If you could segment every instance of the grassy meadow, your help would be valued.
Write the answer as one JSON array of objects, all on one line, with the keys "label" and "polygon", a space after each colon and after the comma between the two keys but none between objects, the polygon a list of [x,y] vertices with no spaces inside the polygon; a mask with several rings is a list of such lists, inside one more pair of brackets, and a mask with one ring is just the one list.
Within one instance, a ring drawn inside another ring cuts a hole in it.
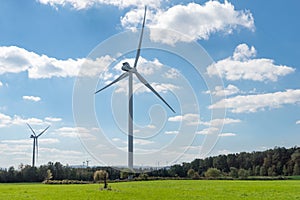
[{"label": "grassy meadow", "polygon": [[0,199],[34,200],[35,199],[81,199],[88,199],[92,200],[97,199],[140,199],[144,200],[151,199],[170,199],[174,200],[185,199],[224,199],[228,200],[233,199],[287,199],[300,199],[300,180],[268,181],[255,181],[207,180],[165,180],[163,181],[124,182],[122,182],[109,184],[112,190],[99,190],[100,184],[70,185],[56,185],[34,184],[0,184]]}]

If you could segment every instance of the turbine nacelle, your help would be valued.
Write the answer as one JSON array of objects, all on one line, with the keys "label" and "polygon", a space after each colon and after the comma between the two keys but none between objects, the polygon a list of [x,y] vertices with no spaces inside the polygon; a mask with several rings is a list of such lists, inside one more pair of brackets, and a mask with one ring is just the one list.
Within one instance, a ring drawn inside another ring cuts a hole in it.
[{"label": "turbine nacelle", "polygon": [[132,68],[128,62],[124,62],[121,69],[124,71],[128,71],[126,72],[131,71],[132,71],[133,68]]},{"label": "turbine nacelle", "polygon": [[35,138],[35,136],[33,135],[31,135],[30,138]]}]

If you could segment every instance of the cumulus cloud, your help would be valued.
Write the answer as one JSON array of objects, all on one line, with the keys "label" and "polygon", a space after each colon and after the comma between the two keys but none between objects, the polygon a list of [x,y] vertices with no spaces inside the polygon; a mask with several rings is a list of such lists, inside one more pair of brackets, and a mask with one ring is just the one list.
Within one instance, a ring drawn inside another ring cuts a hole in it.
[{"label": "cumulus cloud", "polygon": [[154,142],[149,140],[141,139],[134,139],[134,144],[139,145],[147,145],[155,143]]},{"label": "cumulus cloud", "polygon": [[221,137],[229,137],[236,136],[236,134],[234,133],[222,133],[218,135]]},{"label": "cumulus cloud", "polygon": [[[30,145],[32,144],[32,139],[21,139],[17,140],[2,140],[1,143],[14,144],[27,145],[25,144]],[[40,142],[44,144],[52,144],[59,143],[59,140],[56,138],[39,138],[39,142]]]},{"label": "cumulus cloud", "polygon": [[98,58],[94,60],[82,58],[61,60],[54,58],[49,57],[45,55],[39,55],[33,52],[28,51],[22,48],[14,46],[0,46],[0,74],[11,73],[18,73],[27,71],[29,78],[36,79],[42,78],[61,77],[65,77],[86,76],[91,77],[96,75],[100,72],[105,71],[109,65],[114,59],[109,56],[105,56]]},{"label": "cumulus cloud", "polygon": [[199,123],[206,126],[210,126],[217,127],[223,125],[238,123],[242,122],[240,121],[242,120],[229,118],[225,118],[223,119],[214,119],[207,122],[201,122]]},{"label": "cumulus cloud", "polygon": [[[147,23],[151,30],[151,39],[157,41],[169,44],[173,44],[180,41],[188,42],[200,39],[208,39],[211,34],[218,32],[229,34],[239,27],[243,27],[247,29],[254,30],[254,20],[252,14],[247,10],[236,10],[234,6],[230,2],[226,1],[223,3],[216,1],[208,1],[202,5],[195,3],[189,3],[186,5],[173,5],[169,6],[171,2],[164,2],[162,7],[162,0],[144,0],[142,5],[139,0],[133,0],[127,1],[123,0],[119,1],[115,0],[38,0],[40,3],[58,8],[58,6],[70,6],[74,9],[78,10],[85,9],[96,6],[107,5],[115,6],[119,8],[131,8],[121,19],[122,26],[128,29],[136,30],[136,26],[141,23],[144,13],[143,5],[148,5],[147,18]],[[176,32],[172,33],[166,31],[158,30],[157,28],[167,30],[173,30]],[[178,32],[182,34],[174,33]]]},{"label": "cumulus cloud", "polygon": [[229,137],[236,136],[236,134],[234,133],[219,133],[221,132],[219,128],[213,127],[208,127],[210,128],[206,128],[200,131],[197,131],[196,134],[203,135],[219,134],[217,135],[220,137]]},{"label": "cumulus cloud", "polygon": [[222,133],[222,129],[224,125],[240,123],[242,121],[238,119],[226,118],[221,118],[217,119],[213,119],[209,121],[205,122],[201,121],[200,124],[208,127],[196,132],[196,134],[203,135],[214,135],[220,137],[236,136],[236,134],[234,133]]},{"label": "cumulus cloud", "polygon": [[45,121],[54,122],[58,122],[63,120],[61,118],[49,117],[45,117]]},{"label": "cumulus cloud", "polygon": [[207,135],[219,133],[219,128],[213,127],[208,127],[210,128],[206,128],[200,131],[197,131],[196,134],[203,135]]},{"label": "cumulus cloud", "polygon": [[180,73],[177,69],[172,68],[168,70],[163,76],[166,78],[171,79],[175,79],[179,77]]},{"label": "cumulus cloud", "polygon": [[0,87],[4,86],[3,85],[3,84],[0,80]]},{"label": "cumulus cloud", "polygon": [[8,115],[1,113],[0,114],[0,128],[3,127],[7,127],[13,125],[23,125],[27,123],[31,125],[46,125],[51,123],[52,122],[57,122],[63,120],[60,118],[47,117],[43,120],[44,119],[34,118],[26,118],[16,115],[15,115],[12,117]]},{"label": "cumulus cloud", "polygon": [[187,113],[189,114],[179,115],[171,117],[168,118],[168,121],[173,122],[182,122],[187,124],[188,125],[198,125],[199,123],[199,114]]},{"label": "cumulus cloud", "polygon": [[[153,41],[166,43],[167,44],[174,44],[179,41],[190,42],[199,39],[208,39],[212,33],[221,32],[229,34],[239,27],[243,27],[254,31],[254,20],[251,13],[247,10],[241,11],[236,10],[232,4],[226,1],[223,3],[216,1],[209,1],[202,5],[195,3],[190,3],[186,5],[178,5],[172,6],[165,10],[161,8],[154,10],[150,10],[147,17],[150,30],[150,36]],[[142,21],[143,15],[143,9],[134,9],[125,14],[121,21],[122,26],[126,28],[135,30],[136,25]],[[175,32],[170,32],[167,30],[172,30]]]},{"label": "cumulus cloud", "polygon": [[11,118],[11,117],[2,113],[0,113],[0,127],[5,127],[11,124],[12,119]]},{"label": "cumulus cloud", "polygon": [[75,9],[78,10],[87,9],[94,6],[109,5],[115,6],[121,8],[125,8],[133,6],[142,5],[148,5],[146,6],[156,8],[160,6],[162,0],[144,0],[142,4],[140,0],[37,0],[42,4],[49,5],[56,8],[59,6],[70,6]]},{"label": "cumulus cloud", "polygon": [[37,102],[41,100],[41,98],[36,96],[23,96],[22,98],[25,100]]},{"label": "cumulus cloud", "polygon": [[291,104],[299,104],[300,102],[300,89],[292,90],[294,89],[289,89],[289,90],[271,93],[260,94],[254,95],[241,95],[226,99],[224,99],[208,107],[211,109],[217,108],[224,108],[225,105],[228,110],[229,110],[234,113],[248,113],[255,112],[269,108],[269,109],[281,107],[282,105]]},{"label": "cumulus cloud", "polygon": [[232,56],[225,59],[217,62],[211,65],[207,69],[207,73],[211,76],[220,76],[225,78],[231,81],[241,80],[266,81],[277,81],[278,77],[287,75],[295,71],[294,68],[282,65],[278,65],[274,64],[274,60],[263,58],[254,58],[256,55],[256,51],[254,47],[250,47],[246,44],[239,44],[236,48]]},{"label": "cumulus cloud", "polygon": [[228,118],[221,118],[213,119],[209,121],[200,121],[199,115],[197,114],[189,113],[189,114],[173,116],[168,118],[168,121],[173,122],[183,122],[187,124],[188,125],[201,125],[208,126],[212,127],[217,128],[223,125],[225,125],[239,123],[242,121],[238,119]]},{"label": "cumulus cloud", "polygon": [[170,135],[175,135],[179,133],[179,131],[165,131],[165,134]]},{"label": "cumulus cloud", "polygon": [[[211,34],[218,32],[229,34],[235,29],[242,27],[252,30],[254,30],[254,20],[251,13],[247,10],[241,11],[236,10],[232,4],[226,1],[223,3],[216,1],[208,1],[203,5],[192,3],[185,5],[176,5],[166,10],[158,10],[152,18],[150,25],[150,36],[152,40],[172,45],[179,41],[190,42],[199,39],[208,39]],[[167,30],[174,30],[175,32],[173,33],[168,32]],[[158,30],[160,29],[165,29],[166,31]],[[177,34],[176,32],[181,33],[182,34]]]},{"label": "cumulus cloud", "polygon": [[204,93],[209,94],[216,96],[230,96],[236,94],[240,92],[239,88],[234,85],[230,84],[225,88],[224,88],[221,86],[216,86],[214,91],[207,91]]},{"label": "cumulus cloud", "polygon": [[13,125],[23,125],[27,123],[34,125],[44,125],[45,123],[42,119],[34,118],[23,118],[17,115],[15,115],[12,117],[8,115],[6,115],[2,113],[0,113],[0,127],[7,127]]},{"label": "cumulus cloud", "polygon": [[297,123],[295,124],[300,124],[300,120],[299,120],[295,122]]},{"label": "cumulus cloud", "polygon": [[98,130],[96,128],[92,128],[88,129],[84,127],[62,127],[60,128],[55,130],[54,133],[56,135],[63,137],[75,138],[78,137],[89,139],[93,139],[96,137],[91,133]]},{"label": "cumulus cloud", "polygon": [[112,138],[112,141],[117,142],[123,141],[119,138]]}]

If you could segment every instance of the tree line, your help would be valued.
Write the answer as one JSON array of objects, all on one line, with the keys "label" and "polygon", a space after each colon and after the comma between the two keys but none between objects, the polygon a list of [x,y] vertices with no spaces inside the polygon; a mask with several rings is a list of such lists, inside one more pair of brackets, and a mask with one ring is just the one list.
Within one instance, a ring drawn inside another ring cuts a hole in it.
[{"label": "tree line", "polygon": [[93,176],[95,171],[100,170],[105,170],[109,172],[111,179],[118,179],[120,174],[119,170],[109,167],[92,167],[76,168],[67,165],[65,166],[58,162],[52,163],[54,162],[49,162],[45,165],[41,165],[40,167],[33,167],[29,165],[20,164],[17,170],[13,167],[9,167],[8,169],[0,169],[0,182],[4,183],[19,182],[41,182],[49,178],[49,171],[51,174],[51,180],[72,180],[89,181],[93,181]]},{"label": "tree line", "polygon": [[[147,179],[150,177],[173,178],[191,178],[212,177],[229,176],[233,178],[252,176],[285,176],[300,175],[300,147],[294,147],[287,149],[283,147],[275,147],[275,148],[260,152],[246,152],[224,155],[213,156],[202,159],[196,159],[191,162],[185,162],[181,164],[176,164],[171,166],[158,169],[140,169],[139,173],[133,174],[136,178],[143,179]],[[0,169],[0,182],[4,183],[13,182],[42,182],[48,178],[51,171],[51,180],[69,180],[92,181],[94,180],[94,173],[98,170],[105,170],[109,175],[108,179],[112,180],[127,179],[131,172],[124,170],[120,170],[110,167],[95,167],[75,168],[67,165],[65,166],[58,162],[50,162],[45,165],[41,165],[40,167],[32,167],[29,165],[20,164],[17,170],[12,166],[7,169]]]},{"label": "tree line", "polygon": [[155,176],[186,177],[188,176],[188,171],[192,169],[195,173],[201,177],[205,177],[205,173],[210,169],[219,170],[223,175],[228,176],[232,176],[237,172],[241,171],[240,174],[245,174],[249,176],[287,176],[300,175],[300,147],[295,147],[287,149],[283,147],[275,147],[274,149],[270,149],[262,152],[256,151],[250,153],[246,152],[225,155],[221,155],[210,157],[203,159],[196,159],[189,163],[185,163],[173,165],[168,169],[162,169],[155,171],[150,174]]}]

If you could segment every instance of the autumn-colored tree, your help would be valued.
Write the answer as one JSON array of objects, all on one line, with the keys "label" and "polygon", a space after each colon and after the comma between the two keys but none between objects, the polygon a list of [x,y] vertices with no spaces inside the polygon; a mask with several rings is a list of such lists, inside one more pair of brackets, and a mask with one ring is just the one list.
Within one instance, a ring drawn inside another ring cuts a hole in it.
[{"label": "autumn-colored tree", "polygon": [[93,180],[97,182],[103,180],[104,182],[104,189],[107,189],[108,184],[107,183],[108,175],[109,175],[107,171],[103,170],[97,170],[94,174],[93,178],[95,179]]}]

